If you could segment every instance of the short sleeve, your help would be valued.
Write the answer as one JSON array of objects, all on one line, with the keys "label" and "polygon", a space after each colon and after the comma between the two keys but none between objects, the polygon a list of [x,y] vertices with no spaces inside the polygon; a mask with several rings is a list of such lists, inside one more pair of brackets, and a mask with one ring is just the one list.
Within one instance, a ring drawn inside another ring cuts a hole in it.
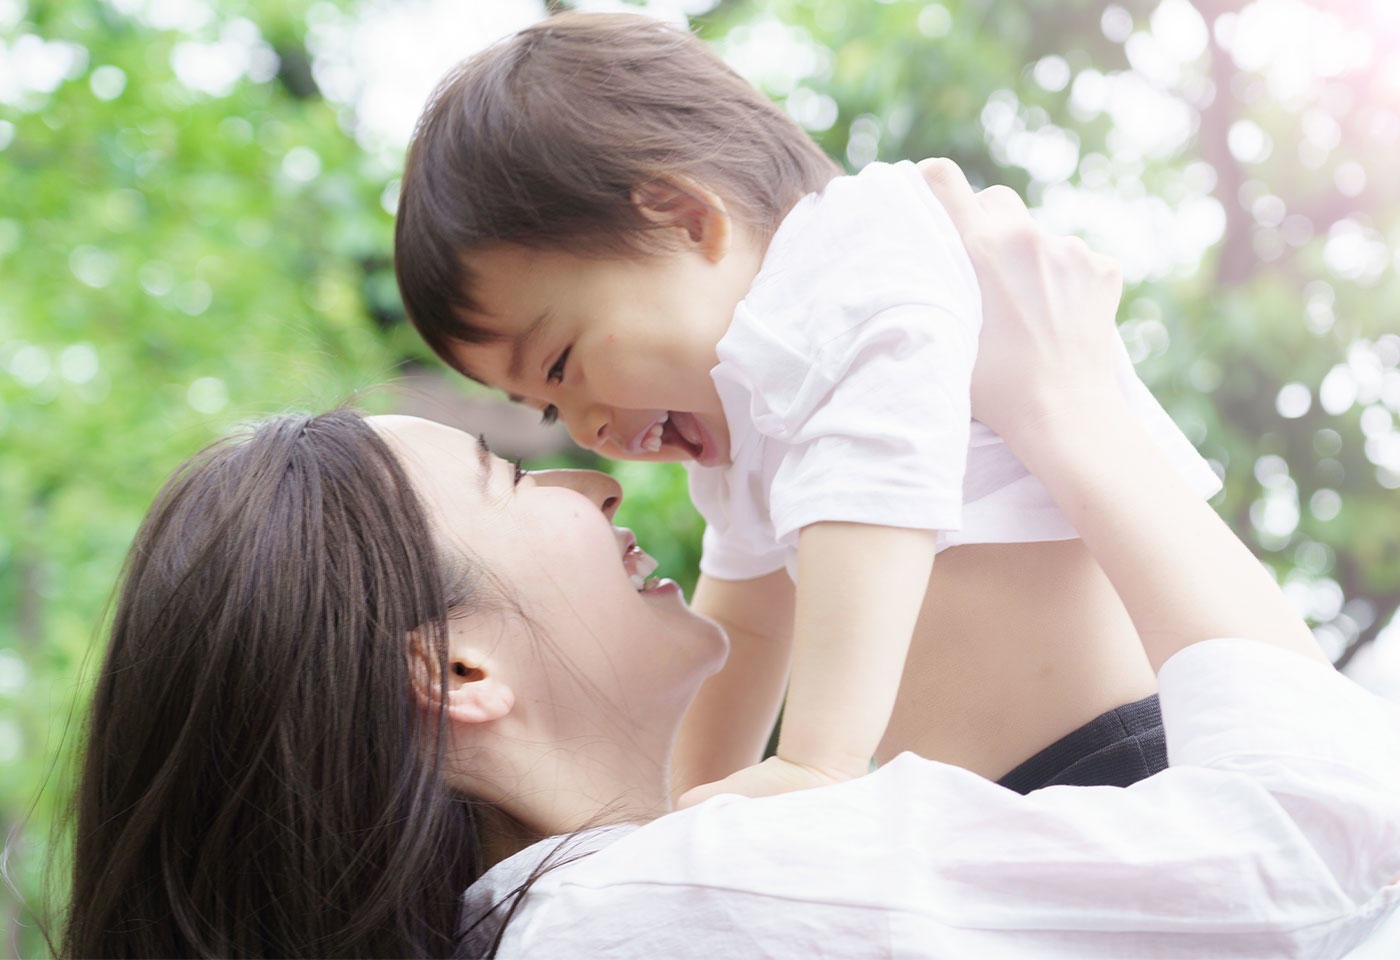
[{"label": "short sleeve", "polygon": [[[786,566],[791,551],[774,537],[768,511],[768,489],[771,470],[765,469],[764,459],[780,455],[780,451],[764,449],[762,444],[743,443],[743,450],[736,462],[727,467],[704,467],[687,463],[691,500],[706,521],[702,542],[701,572],[710,577],[722,580],[746,580],[760,577]],[[742,436],[741,432],[731,430],[732,436]]]},{"label": "short sleeve", "polygon": [[970,428],[970,384],[981,320],[981,300],[972,266],[951,221],[912,164],[872,165],[855,177],[838,179],[792,214],[774,239],[758,280],[736,310],[734,321],[718,347],[717,383],[741,387],[746,402],[735,414],[786,451],[771,476],[770,509],[775,539],[788,543],[799,528],[818,521],[846,521],[932,529],[959,528]]},{"label": "short sleeve", "polygon": [[787,427],[789,448],[774,478],[770,495],[773,526],[779,539],[819,521],[844,521],[952,531],[961,525],[962,492],[970,432],[970,377],[976,354],[976,318],[958,317],[937,306],[913,304],[886,310],[824,348],[812,370],[807,408],[791,410]]},{"label": "short sleeve", "polygon": [[707,524],[702,539],[701,573],[716,579],[734,581],[755,579],[785,567],[789,550],[776,543],[754,543],[752,539],[735,536],[732,531],[723,530],[711,524]]}]

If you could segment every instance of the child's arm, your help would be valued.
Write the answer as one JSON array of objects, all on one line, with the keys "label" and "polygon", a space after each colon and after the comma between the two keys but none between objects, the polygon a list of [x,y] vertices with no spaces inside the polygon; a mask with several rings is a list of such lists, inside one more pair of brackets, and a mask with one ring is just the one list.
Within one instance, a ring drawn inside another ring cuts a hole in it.
[{"label": "child's arm", "polygon": [[824,522],[803,528],[799,540],[796,639],[791,680],[777,752],[780,759],[831,774],[834,781],[864,774],[884,733],[898,689],[910,641],[928,583],[936,546],[936,532],[865,524]]},{"label": "child's arm", "polygon": [[853,523],[816,523],[801,530],[798,549],[798,582],[792,674],[776,757],[685,793],[680,805],[690,805],[722,792],[759,796],[837,782],[865,773],[887,724],[901,678],[905,656],[930,575],[936,544],[935,532]]},{"label": "child's arm", "polygon": [[701,784],[716,780],[759,761],[775,725],[787,680],[790,659],[794,597],[794,584],[785,570],[781,569],[751,580],[723,580],[701,575],[692,598],[692,609],[718,622],[729,636],[730,652],[721,670],[705,682],[683,721],[672,759],[673,795]]},{"label": "child's arm", "polygon": [[1074,239],[1055,237],[1038,230],[1018,196],[1002,187],[974,194],[956,165],[938,160],[924,165],[926,178],[959,228],[977,270],[984,298],[984,323],[972,385],[974,415],[999,432],[1026,466],[1045,484],[1108,575],[1138,629],[1154,669],[1192,642],[1221,637],[1245,637],[1323,659],[1314,638],[1264,568],[1205,502],[1188,489],[1164,455],[1126,409],[1115,387],[1111,349],[1115,336],[1113,321],[1122,284],[1115,265]]}]

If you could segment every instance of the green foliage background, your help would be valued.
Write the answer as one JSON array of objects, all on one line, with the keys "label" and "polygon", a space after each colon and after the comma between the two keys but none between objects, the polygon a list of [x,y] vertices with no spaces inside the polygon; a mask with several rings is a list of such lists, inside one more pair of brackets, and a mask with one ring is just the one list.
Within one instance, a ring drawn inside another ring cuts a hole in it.
[{"label": "green foliage background", "polygon": [[[394,161],[362,149],[347,129],[347,110],[320,96],[307,53],[308,22],[327,8],[304,0],[221,0],[190,22],[163,25],[145,0],[3,0],[0,4],[0,637],[0,821],[11,846],[4,868],[30,902],[41,903],[41,870],[65,796],[63,753],[79,733],[70,711],[100,650],[101,624],[126,544],[160,482],[181,459],[240,421],[288,408],[320,408],[350,399],[377,410],[390,401],[374,388],[408,363],[430,362],[403,326],[389,268]],[[1119,75],[1131,70],[1130,39],[1149,29],[1158,0],[886,0],[724,0],[693,21],[701,34],[731,52],[775,19],[813,55],[802,73],[763,84],[810,123],[825,149],[854,166],[868,159],[951,155],[980,183],[1008,182],[1038,204],[1047,190],[990,137],[982,120],[989,101],[1011,106],[1018,129],[1067,132],[1083,158],[1068,182],[1110,179],[1122,190],[1179,204],[1206,162],[1226,228],[1197,270],[1147,280],[1128,290],[1122,320],[1148,382],[1226,474],[1220,512],[1309,606],[1321,634],[1343,661],[1376,636],[1400,605],[1400,456],[1394,416],[1400,412],[1400,287],[1394,260],[1400,232],[1400,182],[1392,174],[1400,94],[1363,67],[1339,69],[1303,101],[1281,99],[1212,41],[1171,93],[1189,107],[1196,133],[1172,154],[1118,162],[1108,115],[1075,110],[1069,92],[1036,83],[1034,65],[1058,55],[1073,74]],[[694,569],[699,531],[679,470],[619,465],[629,496],[623,517],[670,572]],[[172,70],[172,59],[226,37],[253,38],[255,55],[241,78],[212,93],[190,89]],[[1381,245],[1389,258],[1380,269],[1339,275],[1326,254],[1339,235]],[[0,891],[6,936],[0,954],[37,955],[45,949],[14,894]],[[1321,161],[1307,160],[1299,116],[1321,109],[1341,132]],[[1254,123],[1275,145],[1266,157],[1240,161],[1227,147],[1239,122]],[[1352,379],[1355,401],[1330,413],[1316,400],[1326,377]],[[1212,28],[1249,9],[1247,0],[1213,0],[1193,5]],[[1283,416],[1274,401],[1286,384],[1301,385],[1314,400],[1302,416]],[[1377,62],[1395,61],[1397,36],[1376,34]],[[1363,189],[1337,187],[1341,166],[1365,172]],[[1293,526],[1269,521],[1278,511],[1297,513]],[[1272,197],[1299,220],[1280,220]],[[1356,3],[1337,16],[1364,16]]]}]

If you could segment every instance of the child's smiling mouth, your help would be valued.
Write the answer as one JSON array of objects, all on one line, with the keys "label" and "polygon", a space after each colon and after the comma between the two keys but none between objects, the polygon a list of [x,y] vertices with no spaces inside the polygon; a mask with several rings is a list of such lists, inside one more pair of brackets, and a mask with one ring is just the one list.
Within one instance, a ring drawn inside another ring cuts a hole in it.
[{"label": "child's smiling mouth", "polygon": [[640,453],[657,453],[667,446],[683,450],[688,459],[692,459],[705,466],[716,465],[721,459],[717,445],[696,415],[686,412],[668,411],[663,417],[653,423],[627,446],[630,451]]}]

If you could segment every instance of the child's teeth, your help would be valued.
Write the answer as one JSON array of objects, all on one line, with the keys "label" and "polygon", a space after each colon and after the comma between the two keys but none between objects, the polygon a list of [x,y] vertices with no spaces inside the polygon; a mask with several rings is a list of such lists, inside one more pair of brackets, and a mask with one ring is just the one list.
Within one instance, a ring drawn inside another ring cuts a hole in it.
[{"label": "child's teeth", "polygon": [[641,448],[648,452],[656,452],[661,449],[663,428],[662,423],[657,423],[650,428],[641,443]]}]

